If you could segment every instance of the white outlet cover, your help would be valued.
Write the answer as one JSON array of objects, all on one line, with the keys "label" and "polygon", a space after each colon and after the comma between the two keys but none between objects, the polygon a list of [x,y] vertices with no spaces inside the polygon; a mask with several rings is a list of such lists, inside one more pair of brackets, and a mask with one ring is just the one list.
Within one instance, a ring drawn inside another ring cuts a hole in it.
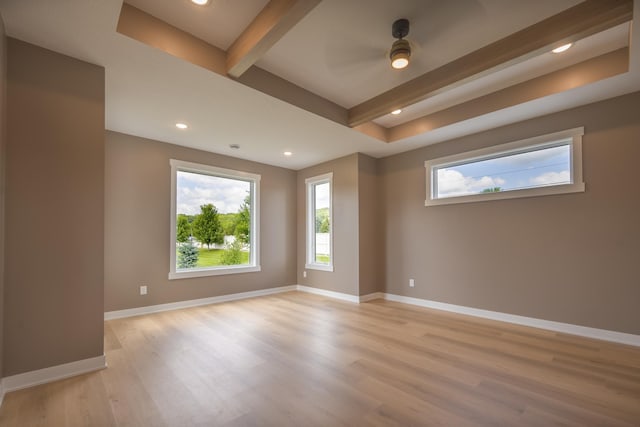
[{"label": "white outlet cover", "polygon": [[147,286],[145,285],[141,286],[140,287],[140,295],[146,295],[147,293]]}]

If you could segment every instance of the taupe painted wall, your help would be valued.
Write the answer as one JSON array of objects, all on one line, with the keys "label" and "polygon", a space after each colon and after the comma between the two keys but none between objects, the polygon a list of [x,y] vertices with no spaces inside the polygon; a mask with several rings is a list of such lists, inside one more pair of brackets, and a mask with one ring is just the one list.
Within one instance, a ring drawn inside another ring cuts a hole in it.
[{"label": "taupe painted wall", "polygon": [[[298,282],[300,284],[353,295],[359,295],[358,286],[358,276],[359,272],[358,259],[359,246],[358,241],[359,232],[358,209],[358,153],[347,156],[298,171],[297,178],[297,242]],[[324,174],[333,172],[332,204],[333,212],[333,253],[334,272],[308,269],[306,278],[302,277],[305,270],[306,250],[306,194],[305,179]]]},{"label": "taupe painted wall", "polygon": [[5,252],[4,248],[5,244],[5,187],[6,133],[6,34],[3,20],[0,14],[0,378],[2,378],[3,368],[3,334],[4,302],[4,262]]},{"label": "taupe painted wall", "polygon": [[6,181],[6,242],[4,336],[4,376],[10,375],[103,355],[103,264],[104,236],[103,227],[104,205],[104,68],[96,66],[9,38],[7,62],[7,154]]},{"label": "taupe painted wall", "polygon": [[358,154],[358,184],[359,218],[359,295],[365,295],[376,292],[384,291],[384,258],[385,254],[384,225],[382,215],[382,201],[380,189],[380,180],[378,172],[378,160],[362,154]]},{"label": "taupe painted wall", "polygon": [[[113,132],[107,132],[105,186],[105,311],[110,311],[201,298],[296,284],[296,184],[294,171]],[[261,272],[172,280],[168,280],[169,267],[170,199],[170,158],[260,174],[260,242]],[[140,296],[138,287],[143,284],[148,286],[148,295]]]},{"label": "taupe painted wall", "polygon": [[[384,214],[386,225],[386,292],[489,310],[636,334],[640,333],[640,201],[637,172],[640,155],[640,92],[531,120],[383,159],[379,163],[384,195]],[[585,193],[430,207],[425,207],[425,160],[579,126],[586,127],[583,145]],[[416,288],[408,288],[408,278],[416,278]]]}]

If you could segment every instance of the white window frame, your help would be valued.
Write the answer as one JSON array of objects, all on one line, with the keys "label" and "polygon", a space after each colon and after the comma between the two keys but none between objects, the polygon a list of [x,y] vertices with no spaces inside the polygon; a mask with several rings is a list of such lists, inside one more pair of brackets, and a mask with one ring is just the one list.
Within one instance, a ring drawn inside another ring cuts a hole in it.
[{"label": "white window frame", "polygon": [[[171,159],[170,158],[171,174],[170,253],[170,269],[168,277],[171,280],[198,277],[255,272],[261,271],[260,261],[259,242],[260,231],[259,227],[260,221],[259,210],[260,202],[260,175],[212,166]],[[197,268],[186,270],[178,270],[176,264],[176,224],[177,214],[176,210],[177,182],[177,171],[187,172],[246,181],[251,184],[251,211],[250,254],[249,265]]]},{"label": "white window frame", "polygon": [[[306,195],[306,258],[305,269],[311,269],[333,272],[334,248],[333,243],[334,239],[333,226],[333,172],[305,179]],[[321,184],[329,182],[329,212],[330,234],[330,260],[329,264],[320,264],[316,262],[315,257],[315,192],[313,189],[315,185]]]},{"label": "white window frame", "polygon": [[[579,127],[486,148],[425,161],[426,175],[426,195],[425,206],[432,206],[517,198],[583,192],[585,191],[582,169],[582,137],[584,133],[584,127]],[[571,183],[567,184],[551,185],[525,189],[441,198],[437,198],[437,169],[483,160],[521,153],[568,144],[570,148],[570,169]]]}]

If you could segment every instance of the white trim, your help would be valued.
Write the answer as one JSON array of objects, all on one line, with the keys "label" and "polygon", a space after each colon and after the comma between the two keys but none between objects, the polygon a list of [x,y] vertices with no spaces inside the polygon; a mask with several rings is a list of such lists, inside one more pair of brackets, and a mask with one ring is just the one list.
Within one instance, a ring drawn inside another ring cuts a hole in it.
[{"label": "white trim", "polygon": [[619,343],[640,347],[640,335],[631,334],[594,328],[571,324],[534,318],[456,305],[411,297],[385,293],[380,293],[385,300],[399,302],[434,309],[494,320],[516,324],[558,332],[590,338]]},{"label": "white trim", "polygon": [[98,370],[103,369],[107,367],[105,355],[100,356],[59,365],[6,377],[2,378],[2,386],[5,393],[30,387],[55,381],[79,375]]},{"label": "white trim", "polygon": [[343,293],[302,285],[297,285],[297,290],[303,292],[319,295],[350,302],[354,303],[358,303],[361,301],[359,296]]},{"label": "white trim", "polygon": [[[361,302],[363,297],[301,285],[289,285],[274,288],[223,295],[219,296],[154,305],[107,312],[104,313],[104,321],[110,320],[138,316],[155,313],[219,303],[264,296],[281,293],[295,291],[305,292],[356,303]],[[375,298],[370,298],[365,301],[377,298],[382,298],[381,293],[377,293]]]},{"label": "white trim", "polygon": [[[334,242],[333,225],[333,173],[330,172],[325,174],[312,177],[305,179],[306,203],[306,259],[305,268],[323,271],[334,272],[333,262],[334,254],[333,240]],[[329,264],[320,264],[315,261],[315,214],[315,191],[310,191],[313,186],[324,183],[329,183],[329,220],[330,228],[329,232],[330,240],[330,251]]]},{"label": "white trim", "polygon": [[[170,158],[171,175],[170,228],[170,269],[168,275],[168,280],[184,279],[198,277],[255,272],[261,271],[259,238],[260,232],[260,216],[259,212],[260,200],[260,187],[261,175],[252,173],[222,168],[214,166],[183,161]],[[183,270],[178,271],[176,267],[176,220],[177,216],[176,207],[177,171],[182,171],[249,182],[251,195],[251,212],[250,253],[249,265],[219,267]]]},{"label": "white trim", "polygon": [[334,270],[332,265],[321,264],[317,264],[313,263],[314,264],[305,264],[305,268],[307,269],[325,271],[333,272]]},{"label": "white trim", "polygon": [[261,177],[260,175],[247,172],[223,168],[215,166],[190,162],[174,159],[170,159],[170,165],[178,170],[202,174],[208,174],[214,176],[233,179],[243,179],[246,181],[260,181]]},{"label": "white trim", "polygon": [[261,265],[256,266],[227,266],[223,268],[215,268],[191,269],[183,271],[170,272],[167,279],[171,280],[182,279],[198,277],[202,277],[220,275],[235,274],[261,271]]},{"label": "white trim", "polygon": [[544,196],[585,192],[585,183],[572,184],[552,185],[526,189],[502,191],[493,193],[486,193],[462,196],[425,200],[425,206],[434,206],[465,203],[486,201],[493,200],[502,200],[520,198]]},{"label": "white trim", "polygon": [[0,408],[1,408],[3,401],[5,393],[3,386],[3,382],[1,377],[0,379]]},{"label": "white trim", "polygon": [[[425,206],[433,206],[495,200],[584,192],[585,188],[582,171],[582,137],[584,133],[584,128],[580,127],[562,131],[489,147],[470,151],[425,161],[426,177],[426,193]],[[436,169],[504,156],[525,153],[535,149],[545,149],[567,144],[570,148],[570,170],[571,182],[567,184],[538,186],[531,188],[458,196],[454,196],[438,198],[436,194],[437,190],[437,176],[434,172]]]},{"label": "white trim", "polygon": [[[166,311],[257,297],[293,291],[299,291],[328,297],[354,303],[363,303],[377,299],[382,299],[434,309],[505,322],[596,339],[624,344],[640,347],[640,335],[631,334],[576,325],[486,310],[423,299],[379,292],[359,296],[302,285],[291,285],[274,288],[226,295],[157,305],[117,311],[105,312],[104,319],[109,320],[142,315]],[[5,384],[5,392],[10,390]]]},{"label": "white trim", "polygon": [[362,303],[378,299],[384,299],[384,295],[386,295],[382,292],[376,292],[369,294],[365,295],[361,295],[359,298],[359,302]]},{"label": "white trim", "polygon": [[149,314],[186,308],[201,306],[237,300],[257,297],[280,293],[293,291],[297,290],[297,285],[290,285],[279,287],[231,294],[212,297],[161,304],[114,311],[104,312],[104,320],[110,320]]}]

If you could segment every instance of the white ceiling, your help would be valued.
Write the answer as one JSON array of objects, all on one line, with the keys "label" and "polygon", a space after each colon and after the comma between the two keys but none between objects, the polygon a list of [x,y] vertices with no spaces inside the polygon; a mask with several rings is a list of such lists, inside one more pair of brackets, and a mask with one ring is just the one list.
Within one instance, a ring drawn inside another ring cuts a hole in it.
[{"label": "white ceiling", "polygon": [[[401,141],[387,144],[293,106],[236,82],[152,48],[115,32],[122,0],[2,0],[0,10],[10,36],[106,67],[106,123],[107,129],[289,168],[298,169],[358,151],[378,158],[425,145],[634,91],[640,90],[640,34],[634,34],[632,45],[632,71],[626,74],[452,125]],[[335,42],[326,33],[343,20],[342,16],[319,18],[341,4],[348,10],[358,1],[325,0],[270,51],[264,62],[275,61],[287,43],[296,43],[296,34],[305,40],[324,39],[321,45],[327,48]],[[488,5],[504,5],[510,26],[514,20],[529,18],[531,14],[553,15],[556,1],[530,2],[508,0],[466,1],[460,0],[453,3],[465,5],[462,26],[468,29],[474,25],[473,12],[480,18],[494,12]],[[444,2],[374,0],[376,7],[361,8],[362,18],[373,19],[366,27],[377,28],[376,22],[384,22],[387,28],[397,16],[389,16],[390,10],[406,13],[428,2],[432,12]],[[352,28],[345,30],[348,40],[384,40],[384,47],[392,41],[389,34],[367,36]],[[263,1],[244,1],[218,0],[234,10],[259,10]],[[350,92],[353,85],[336,77],[334,85],[338,92]],[[308,71],[311,80],[330,80],[321,69]],[[226,47],[234,37],[229,30],[225,39],[216,39],[219,47]],[[236,32],[253,18],[244,16],[232,26]],[[173,124],[183,120],[191,126],[187,131],[178,131]],[[441,19],[456,25],[456,17],[442,12]],[[365,89],[345,99],[348,104],[370,89]],[[640,0],[635,0],[634,11],[637,23],[640,9]],[[140,7],[147,3],[171,3],[166,1],[138,0]],[[323,68],[329,67],[327,58],[317,53],[313,60],[327,61]],[[482,27],[504,27],[490,21],[483,21]],[[175,0],[187,9],[193,7],[185,0]],[[400,3],[408,7],[407,12],[393,8]],[[447,48],[437,57],[447,62]],[[286,150],[295,152],[290,159],[281,154]],[[228,145],[241,144],[241,150],[231,150]],[[316,36],[314,25],[326,28]],[[214,3],[206,11],[211,14],[218,5]],[[360,68],[361,74],[368,69],[365,62]],[[561,9],[576,2],[568,0]],[[464,43],[457,41],[454,45],[462,48]],[[455,96],[470,96],[454,92]],[[380,87],[389,83],[380,81]],[[439,109],[435,104],[427,107]],[[445,103],[452,99],[440,99]]]},{"label": "white ceiling", "polygon": [[[303,21],[289,32],[259,61],[257,65],[344,107],[349,108],[435,68],[559,12],[580,2],[580,0],[537,0],[533,2],[506,0],[348,0],[323,0]],[[410,22],[410,32],[407,38],[412,44],[412,56],[410,66],[400,72],[391,69],[388,57],[394,39],[391,34],[392,23],[398,18],[407,18]]]},{"label": "white ceiling", "polygon": [[169,1],[149,0],[126,0],[127,3],[195,36],[225,51],[250,23],[253,19],[264,7],[269,0],[215,0],[204,6],[195,5],[189,0],[173,0]]},{"label": "white ceiling", "polygon": [[549,52],[487,75],[460,86],[441,92],[413,105],[404,108],[402,114],[398,116],[389,114],[374,121],[379,124],[386,127],[391,127],[453,106],[534,78],[549,73],[629,45],[630,23],[625,23],[586,38],[575,43],[572,48],[561,54],[556,54]]}]

